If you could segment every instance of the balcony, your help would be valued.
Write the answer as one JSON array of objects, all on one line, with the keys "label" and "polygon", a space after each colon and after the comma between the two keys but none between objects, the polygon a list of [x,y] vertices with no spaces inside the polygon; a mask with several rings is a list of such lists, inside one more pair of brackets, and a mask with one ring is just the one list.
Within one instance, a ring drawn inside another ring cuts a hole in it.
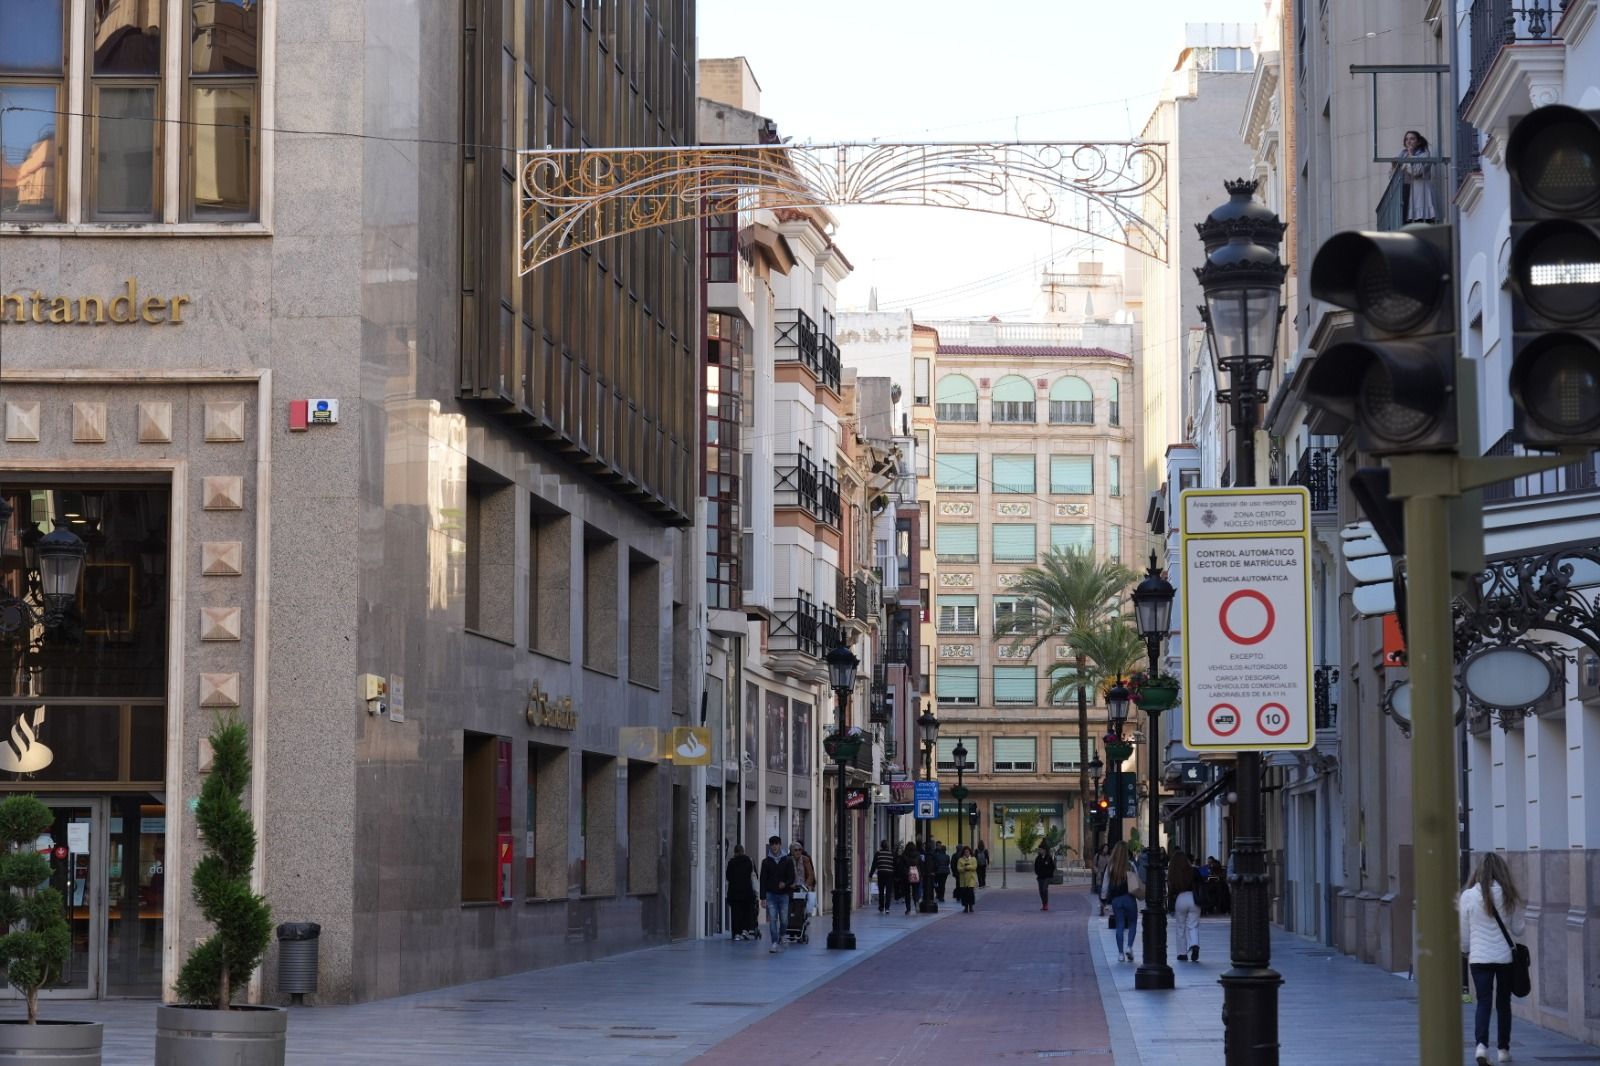
[{"label": "balcony", "polygon": [[[1483,502],[1487,504],[1529,499],[1556,497],[1600,490],[1600,472],[1597,468],[1597,458],[1600,454],[1593,452],[1584,459],[1547,471],[1489,485],[1483,489]],[[1508,456],[1546,453],[1530,452],[1511,441],[1509,432],[1485,452],[1485,456]]]},{"label": "balcony", "polygon": [[775,507],[798,507],[815,519],[836,529],[840,527],[841,518],[838,482],[832,466],[826,462],[818,466],[811,457],[810,449],[803,445],[799,453],[781,453],[776,456],[775,471]]},{"label": "balcony", "polygon": [[[1376,228],[1381,231],[1396,231],[1406,226],[1407,202],[1408,193],[1402,170],[1396,168],[1391,175],[1389,182],[1379,202],[1376,213]],[[1446,208],[1450,199],[1446,189],[1447,164],[1428,164],[1428,177],[1413,180],[1412,189],[1424,186],[1431,190],[1433,203],[1436,216]]]},{"label": "balcony", "polygon": [[1309,491],[1311,510],[1315,512],[1337,512],[1337,476],[1338,460],[1334,450],[1326,447],[1312,447],[1303,452],[1295,470],[1288,480],[1288,484],[1306,487]]},{"label": "balcony", "polygon": [[823,333],[818,336],[818,351],[819,373],[823,383],[837,392],[840,388],[842,364],[839,348],[832,338]]},{"label": "balcony", "polygon": [[[1470,77],[1457,114],[1475,129],[1494,135],[1503,135],[1512,117],[1530,110],[1530,101],[1559,88],[1565,77],[1565,48],[1556,31],[1570,0],[1473,0],[1468,17],[1470,29]],[[1458,180],[1465,175],[1464,159],[1457,164]]]},{"label": "balcony", "polygon": [[976,403],[936,403],[935,408],[935,418],[941,422],[963,422],[974,423],[978,420]]},{"label": "balcony", "polygon": [[1065,424],[1092,425],[1094,421],[1094,402],[1090,400],[1072,401],[1053,400],[1049,402],[1051,424]]},{"label": "balcony", "polygon": [[778,363],[797,362],[807,367],[821,383],[837,392],[840,386],[841,362],[837,344],[819,330],[816,322],[801,309],[778,309],[775,314],[775,358]]},{"label": "balcony", "polygon": [[1339,683],[1340,671],[1336,666],[1320,665],[1315,668],[1313,676],[1313,700],[1315,728],[1319,731],[1337,729],[1338,705],[1334,687]]},{"label": "balcony", "polygon": [[769,624],[767,644],[768,650],[774,654],[793,653],[812,659],[819,659],[824,649],[823,640],[822,608],[802,592],[798,597],[775,599],[772,619]]},{"label": "balcony", "polygon": [[909,640],[890,639],[883,642],[882,650],[885,663],[909,665],[913,663],[914,643]]},{"label": "balcony", "polygon": [[1034,403],[1021,401],[994,401],[991,405],[991,421],[997,423],[1019,423],[1032,424],[1036,422]]},{"label": "balcony", "polygon": [[876,724],[888,724],[891,718],[888,700],[888,690],[885,666],[880,663],[874,666],[869,699],[869,722]]},{"label": "balcony", "polygon": [[840,572],[837,578],[835,603],[842,617],[849,621],[860,623],[865,628],[878,620],[881,604],[878,584],[865,574],[850,575]]}]

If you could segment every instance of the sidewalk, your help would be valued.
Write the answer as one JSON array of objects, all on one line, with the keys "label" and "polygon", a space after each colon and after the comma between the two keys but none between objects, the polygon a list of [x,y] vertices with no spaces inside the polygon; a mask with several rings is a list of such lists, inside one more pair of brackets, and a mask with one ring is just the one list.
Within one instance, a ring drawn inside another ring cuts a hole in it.
[{"label": "sidewalk", "polygon": [[[765,941],[732,943],[726,937],[693,941],[366,1004],[292,1009],[286,1062],[291,1066],[437,1066],[454,1063],[492,1062],[506,1066],[622,1066],[629,1063],[683,1063],[911,934],[959,914],[959,907],[946,907],[936,916],[879,915],[871,905],[851,917],[859,948],[853,952],[825,950],[829,917],[813,918],[810,942],[770,955]],[[46,1019],[98,1020],[105,1023],[105,1066],[148,1066],[154,1056],[154,1001],[54,1001],[42,1005]],[[17,1017],[22,1005],[14,1001],[0,1008],[0,1018]]]},{"label": "sidewalk", "polygon": [[[1286,979],[1279,991],[1279,1032],[1282,1066],[1324,1066],[1329,1062],[1417,1062],[1418,1025],[1415,983],[1311,941],[1273,928],[1271,965]],[[1200,963],[1175,962],[1174,925],[1169,921],[1169,962],[1174,969],[1177,988],[1169,993],[1133,990],[1136,963],[1116,962],[1115,936],[1100,918],[1090,922],[1090,940],[1117,1066],[1186,1066],[1223,1061],[1222,990],[1216,979],[1229,968],[1229,923],[1226,917],[1202,919]],[[1600,1050],[1518,1019],[1513,1026],[1512,1050],[1518,1062],[1600,1063]],[[1472,1004],[1463,1006],[1464,1062],[1472,1062]],[[1142,928],[1134,957],[1142,959]]]}]

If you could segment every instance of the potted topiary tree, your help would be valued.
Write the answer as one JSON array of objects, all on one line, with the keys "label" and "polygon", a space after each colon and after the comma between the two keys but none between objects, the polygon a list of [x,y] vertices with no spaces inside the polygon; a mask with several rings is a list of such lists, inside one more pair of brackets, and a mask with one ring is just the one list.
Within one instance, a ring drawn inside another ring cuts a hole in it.
[{"label": "potted topiary tree", "polygon": [[38,840],[50,832],[55,814],[33,795],[19,794],[0,801],[0,837],[5,849],[0,856],[0,925],[7,930],[0,938],[0,966],[5,969],[6,980],[22,994],[26,1003],[26,1018],[0,1023],[0,1058],[9,1064],[45,1063],[96,1066],[101,1062],[103,1026],[92,1022],[42,1022],[39,1018],[39,991],[59,978],[70,959],[71,939],[62,894],[48,884],[52,873],[49,860],[36,849]]},{"label": "potted topiary tree", "polygon": [[195,813],[205,852],[193,872],[193,894],[204,918],[213,925],[213,934],[193,950],[177,977],[177,993],[182,1005],[158,1007],[155,1066],[200,1066],[223,1061],[240,1066],[283,1066],[286,1047],[287,1012],[283,1008],[235,1004],[264,957],[271,937],[271,911],[265,900],[250,889],[257,835],[242,798],[249,781],[248,731],[238,720],[218,718],[211,734],[212,768],[203,785]]}]

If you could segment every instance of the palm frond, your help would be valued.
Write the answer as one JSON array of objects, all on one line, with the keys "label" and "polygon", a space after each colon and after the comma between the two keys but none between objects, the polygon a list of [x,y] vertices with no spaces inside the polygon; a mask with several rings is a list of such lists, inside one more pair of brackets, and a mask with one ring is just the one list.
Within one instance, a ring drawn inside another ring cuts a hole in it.
[{"label": "palm frond", "polygon": [[1070,638],[1075,631],[1088,629],[1118,614],[1121,599],[1137,578],[1131,570],[1119,563],[1097,560],[1091,552],[1080,549],[1052,549],[1039,563],[1024,570],[1012,592],[1026,601],[1033,609],[1016,613],[997,628],[997,639],[1009,639],[1013,647],[1031,654],[1052,637]]}]

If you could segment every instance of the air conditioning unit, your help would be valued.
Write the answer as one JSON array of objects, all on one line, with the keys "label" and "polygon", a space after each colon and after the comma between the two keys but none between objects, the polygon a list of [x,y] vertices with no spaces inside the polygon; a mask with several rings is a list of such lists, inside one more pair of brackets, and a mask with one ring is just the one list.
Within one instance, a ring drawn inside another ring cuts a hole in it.
[{"label": "air conditioning unit", "polygon": [[1580,701],[1589,706],[1600,706],[1600,654],[1587,649],[1579,651],[1577,673],[1577,694]]}]

